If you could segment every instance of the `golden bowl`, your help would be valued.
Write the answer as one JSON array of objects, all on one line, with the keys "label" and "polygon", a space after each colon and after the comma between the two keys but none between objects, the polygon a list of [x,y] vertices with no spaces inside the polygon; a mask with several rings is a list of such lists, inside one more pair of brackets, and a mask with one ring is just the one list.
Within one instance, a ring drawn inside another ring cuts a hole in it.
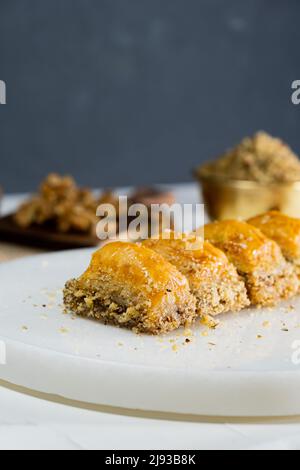
[{"label": "golden bowl", "polygon": [[246,219],[271,210],[277,210],[293,217],[300,218],[300,181],[285,183],[276,183],[268,185],[252,181],[238,180],[229,179],[209,174],[204,174],[203,171],[196,170],[196,177],[200,184],[207,214],[213,220],[236,219]]}]

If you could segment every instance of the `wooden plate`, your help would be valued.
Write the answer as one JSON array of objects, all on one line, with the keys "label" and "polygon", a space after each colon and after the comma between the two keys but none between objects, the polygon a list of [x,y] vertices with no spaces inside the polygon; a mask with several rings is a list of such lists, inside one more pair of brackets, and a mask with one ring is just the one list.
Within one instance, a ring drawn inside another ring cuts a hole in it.
[{"label": "wooden plate", "polygon": [[99,245],[100,241],[96,236],[80,234],[81,233],[60,233],[52,228],[47,228],[36,226],[37,227],[23,228],[19,227],[14,221],[12,214],[0,219],[0,239],[3,240],[29,246],[40,247],[52,250],[58,250],[78,248],[91,247]]}]

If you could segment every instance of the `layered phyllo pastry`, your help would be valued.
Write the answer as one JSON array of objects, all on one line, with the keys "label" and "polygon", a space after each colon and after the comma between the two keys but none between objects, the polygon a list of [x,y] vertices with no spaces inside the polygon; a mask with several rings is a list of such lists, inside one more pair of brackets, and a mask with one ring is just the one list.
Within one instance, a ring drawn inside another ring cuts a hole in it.
[{"label": "layered phyllo pastry", "polygon": [[163,235],[158,239],[145,240],[142,245],[150,248],[162,256],[176,267],[187,279],[189,283],[191,291],[197,299],[197,313],[201,316],[215,316],[230,311],[238,311],[249,305],[246,288],[243,280],[238,274],[236,269],[223,252],[209,243],[205,242],[194,234],[180,237],[174,233],[170,233],[168,237],[163,238]]},{"label": "layered phyllo pastry", "polygon": [[215,222],[205,226],[205,239],[223,251],[227,256],[229,260],[233,263],[244,280],[251,303],[255,305],[273,305],[284,299],[292,297],[298,290],[299,282],[292,265],[285,260],[279,247],[274,241],[268,238],[259,230],[255,227],[245,222],[233,220]]},{"label": "layered phyllo pastry", "polygon": [[192,323],[196,316],[196,301],[190,290],[187,279],[181,274],[177,268],[160,255],[146,247],[129,243],[115,242],[104,246],[93,255],[89,268],[81,277],[67,282],[64,291],[64,303],[67,310],[84,317],[88,317],[108,323],[133,329],[137,332],[144,332],[152,334],[159,334],[174,330],[181,326]]},{"label": "layered phyllo pastry", "polygon": [[298,276],[300,279],[300,220],[295,218],[290,217],[282,213],[275,211],[271,211],[253,218],[248,221],[248,223],[256,227],[264,233],[269,238],[275,241],[279,245],[286,260],[292,263],[294,266]]}]

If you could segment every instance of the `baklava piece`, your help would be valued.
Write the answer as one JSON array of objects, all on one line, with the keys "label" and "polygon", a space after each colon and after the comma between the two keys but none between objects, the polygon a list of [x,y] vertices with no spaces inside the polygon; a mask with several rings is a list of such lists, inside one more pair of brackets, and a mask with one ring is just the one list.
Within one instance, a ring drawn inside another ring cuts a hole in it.
[{"label": "baklava piece", "polygon": [[230,220],[228,221],[215,222],[205,226],[205,239],[215,245],[222,250],[236,267],[239,273],[243,278],[245,282],[250,300],[253,305],[259,305],[263,306],[274,305],[283,299],[289,298],[297,293],[299,285],[298,279],[292,265],[285,260],[279,247],[275,242],[267,238],[261,231],[245,222]]},{"label": "baklava piece", "polygon": [[38,193],[20,207],[15,215],[15,221],[17,225],[23,228],[27,228],[33,226],[41,226],[52,227],[61,233],[74,232],[91,233],[95,228],[97,221],[96,213],[97,205],[97,201],[89,190],[78,188],[73,178],[68,176],[62,177],[56,174],[50,174],[41,185]]},{"label": "baklava piece", "polygon": [[215,316],[230,311],[238,311],[250,304],[247,295],[245,284],[238,274],[235,267],[230,263],[224,253],[218,249],[194,235],[186,236],[180,239],[176,238],[175,234],[171,233],[168,240],[162,237],[158,240],[152,239],[143,241],[143,245],[154,250],[175,266],[188,279],[191,291],[197,299],[197,312],[201,317],[210,316]]},{"label": "baklava piece", "polygon": [[69,281],[66,285],[64,292],[64,303],[67,310],[82,316],[91,318],[124,327],[130,328],[137,332],[143,332],[153,334],[159,334],[174,330],[182,325],[190,324],[196,318],[196,300],[190,291],[187,279],[172,265],[158,254],[148,248],[135,245],[130,243],[115,242],[107,245],[95,253],[88,269],[79,279]]},{"label": "baklava piece", "polygon": [[290,217],[277,211],[271,211],[253,218],[248,221],[248,223],[256,227],[264,233],[269,238],[275,241],[279,245],[286,260],[293,264],[297,273],[299,280],[300,278],[300,220],[295,218]]}]

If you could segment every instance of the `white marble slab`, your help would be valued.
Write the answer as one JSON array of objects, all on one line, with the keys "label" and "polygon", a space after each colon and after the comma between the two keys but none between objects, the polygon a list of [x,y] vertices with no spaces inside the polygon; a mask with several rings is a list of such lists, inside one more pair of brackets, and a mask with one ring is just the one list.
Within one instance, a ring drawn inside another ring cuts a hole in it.
[{"label": "white marble slab", "polygon": [[[177,449],[245,449],[249,448],[276,449],[300,449],[300,417],[290,418],[257,420],[211,419],[200,417],[165,415],[154,413],[140,413],[101,407],[88,407],[84,405],[37,394],[30,395],[23,390],[17,390],[0,381],[0,449],[93,449],[162,449],[166,448]],[[198,193],[196,185],[188,186],[176,186],[182,201],[197,201]],[[22,196],[5,197],[3,207],[6,212],[14,210]]]}]

